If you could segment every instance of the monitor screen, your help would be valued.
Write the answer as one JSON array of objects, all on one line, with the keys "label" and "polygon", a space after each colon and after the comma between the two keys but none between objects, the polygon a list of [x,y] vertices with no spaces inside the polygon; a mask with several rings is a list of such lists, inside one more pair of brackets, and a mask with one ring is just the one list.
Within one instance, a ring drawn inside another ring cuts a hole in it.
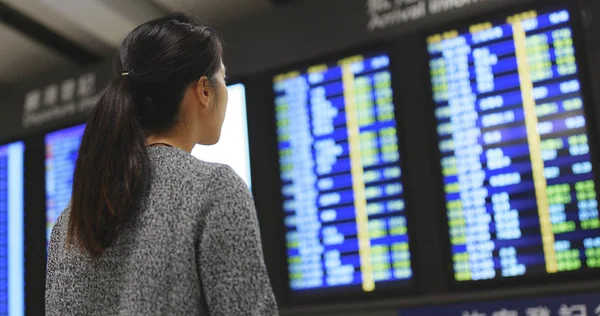
[{"label": "monitor screen", "polygon": [[428,40],[428,47],[442,171],[455,281],[496,279],[520,276],[538,276],[600,267],[600,224],[594,176],[596,165],[592,163],[580,76],[569,10],[530,11],[433,35]]},{"label": "monitor screen", "polygon": [[240,83],[227,86],[228,94],[228,102],[220,139],[218,143],[210,146],[196,145],[192,151],[192,155],[204,161],[227,164],[245,181],[249,188],[251,188],[250,160],[248,136],[246,108],[246,99],[245,86]]},{"label": "monitor screen", "polygon": [[15,316],[24,315],[25,305],[25,296],[24,241],[25,237],[24,230],[24,158],[25,146],[23,142],[16,142],[0,146],[0,267],[0,315],[8,315]]},{"label": "monitor screen", "polygon": [[274,79],[275,100],[279,161],[285,219],[289,288],[296,293],[313,293],[330,290],[334,293],[343,288],[349,291],[368,292],[391,286],[408,285],[412,277],[403,183],[404,176],[401,167],[388,56],[383,53],[365,55],[356,55],[278,75]]},{"label": "monitor screen", "polygon": [[46,156],[45,160],[46,172],[46,232],[47,242],[49,242],[53,226],[60,215],[70,202],[72,190],[72,182],[79,150],[85,127],[85,124],[60,130],[47,134],[45,138],[45,142]]}]

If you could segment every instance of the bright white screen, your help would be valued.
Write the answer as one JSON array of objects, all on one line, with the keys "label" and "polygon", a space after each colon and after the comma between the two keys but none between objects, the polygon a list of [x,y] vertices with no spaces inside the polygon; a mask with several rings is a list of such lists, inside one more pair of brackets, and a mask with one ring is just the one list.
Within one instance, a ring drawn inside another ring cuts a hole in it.
[{"label": "bright white screen", "polygon": [[247,124],[245,86],[241,83],[228,86],[228,103],[220,140],[217,144],[210,146],[196,145],[191,152],[193,156],[204,161],[211,162],[222,163],[228,165],[234,169],[241,178],[245,181],[249,188],[251,188],[251,180],[249,150]]}]

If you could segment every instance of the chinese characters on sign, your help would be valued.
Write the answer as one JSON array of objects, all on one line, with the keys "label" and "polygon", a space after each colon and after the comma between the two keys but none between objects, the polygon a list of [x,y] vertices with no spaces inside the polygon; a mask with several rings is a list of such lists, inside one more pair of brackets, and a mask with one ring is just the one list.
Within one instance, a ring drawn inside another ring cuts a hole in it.
[{"label": "chinese characters on sign", "polygon": [[35,89],[28,92],[25,96],[23,106],[22,124],[24,128],[38,126],[51,121],[86,112],[94,106],[98,98],[97,92],[97,81],[96,73],[90,72],[75,78],[70,78],[58,83],[52,84],[39,89]]},{"label": "chinese characters on sign", "polygon": [[600,293],[585,294],[556,297],[545,297],[507,301],[478,302],[444,306],[412,308],[401,310],[398,316],[426,316],[433,315],[456,316],[566,316],[600,316]]},{"label": "chinese characters on sign", "polygon": [[535,307],[532,307],[528,308],[525,310],[526,316],[550,316],[551,314],[551,310],[548,308],[544,306],[539,306]]}]

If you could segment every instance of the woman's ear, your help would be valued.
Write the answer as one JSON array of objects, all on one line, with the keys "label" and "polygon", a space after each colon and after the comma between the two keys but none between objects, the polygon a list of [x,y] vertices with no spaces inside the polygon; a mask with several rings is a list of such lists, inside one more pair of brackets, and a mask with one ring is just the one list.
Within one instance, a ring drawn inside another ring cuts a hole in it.
[{"label": "woman's ear", "polygon": [[197,82],[195,87],[196,95],[202,110],[206,110],[210,108],[210,103],[212,95],[211,86],[209,79],[205,76],[202,76]]}]

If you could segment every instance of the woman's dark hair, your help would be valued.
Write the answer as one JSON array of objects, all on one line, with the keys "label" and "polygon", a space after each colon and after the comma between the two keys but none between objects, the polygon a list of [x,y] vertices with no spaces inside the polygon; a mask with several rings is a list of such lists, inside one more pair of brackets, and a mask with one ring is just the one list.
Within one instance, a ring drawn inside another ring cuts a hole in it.
[{"label": "woman's dark hair", "polygon": [[67,241],[94,257],[100,256],[113,241],[132,215],[140,208],[142,199],[147,191],[152,171],[146,149],[146,139],[149,134],[162,132],[174,126],[179,116],[180,105],[187,87],[203,76],[212,80],[220,69],[222,54],[222,44],[215,31],[182,14],[172,14],[143,24],[134,29],[124,40],[114,59],[115,76],[104,90],[87,122],[74,173],[73,188]]}]

